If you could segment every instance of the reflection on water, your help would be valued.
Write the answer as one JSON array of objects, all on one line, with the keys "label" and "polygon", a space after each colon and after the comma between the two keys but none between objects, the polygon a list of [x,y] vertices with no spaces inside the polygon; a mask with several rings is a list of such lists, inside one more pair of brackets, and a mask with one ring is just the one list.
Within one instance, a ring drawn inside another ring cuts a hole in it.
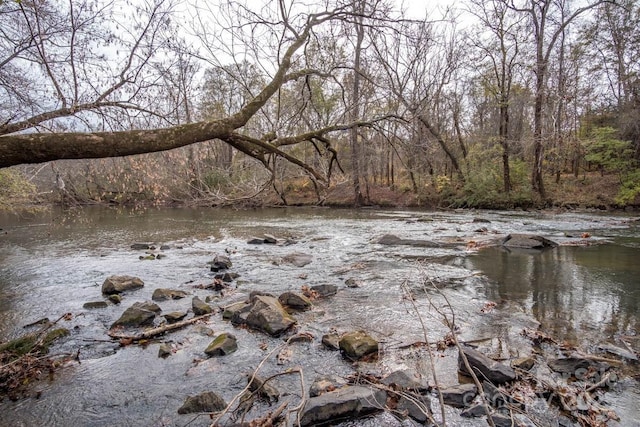
[{"label": "reflection on water", "polygon": [[487,289],[487,296],[496,301],[503,299],[519,303],[539,320],[546,331],[557,338],[577,344],[598,344],[592,340],[597,337],[613,340],[617,334],[636,335],[638,328],[637,319],[640,300],[640,251],[633,247],[616,244],[603,244],[585,247],[564,246],[542,252],[512,251],[496,248],[484,250],[467,260],[471,267],[479,269],[491,279]]}]

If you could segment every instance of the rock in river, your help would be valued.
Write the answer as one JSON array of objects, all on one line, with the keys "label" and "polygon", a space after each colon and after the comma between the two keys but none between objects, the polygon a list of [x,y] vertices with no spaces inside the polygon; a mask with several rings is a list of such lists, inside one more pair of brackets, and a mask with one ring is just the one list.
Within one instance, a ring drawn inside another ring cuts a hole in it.
[{"label": "rock in river", "polygon": [[211,264],[211,271],[216,272],[223,270],[226,270],[232,267],[232,263],[229,257],[225,255],[218,255],[216,256],[215,256]]},{"label": "rock in river", "polygon": [[156,315],[155,305],[159,310],[158,306],[149,302],[147,303],[136,303],[126,309],[119,319],[113,323],[112,328],[118,326],[137,327],[152,324]]},{"label": "rock in river", "polygon": [[175,323],[183,319],[187,316],[187,312],[183,311],[175,311],[167,313],[162,316],[166,319],[167,323],[172,324],[170,323]]},{"label": "rock in river", "polygon": [[176,290],[163,288],[159,288],[154,291],[152,296],[152,300],[156,301],[160,301],[178,299],[184,298],[188,295],[186,291]]},{"label": "rock in river", "polygon": [[196,296],[195,295],[192,301],[192,307],[194,314],[194,315],[198,316],[207,314],[211,314],[213,312],[213,308],[207,304],[198,297]]},{"label": "rock in river", "polygon": [[351,359],[359,359],[367,355],[378,351],[378,342],[363,331],[357,331],[353,332],[349,332],[342,336],[339,342],[339,346],[345,356]]},{"label": "rock in river", "polygon": [[306,403],[301,415],[301,425],[306,426],[321,425],[330,421],[348,418],[355,418],[383,410],[386,402],[386,393],[382,390],[376,390],[361,386],[347,386],[338,390],[325,393],[319,396],[310,398]]},{"label": "rock in river", "polygon": [[102,286],[102,293],[107,295],[114,294],[118,294],[126,291],[138,289],[144,287],[144,282],[139,278],[126,275],[118,276],[114,275],[107,278],[104,282]]},{"label": "rock in river", "polygon": [[296,322],[286,311],[276,298],[269,296],[260,295],[253,298],[251,308],[248,312],[246,318],[246,324],[251,327],[265,332],[273,336],[278,336],[293,326]]},{"label": "rock in river", "polygon": [[557,243],[538,235],[516,234],[509,234],[502,240],[502,246],[509,248],[522,249],[532,249],[539,250],[556,247]]},{"label": "rock in river", "polygon": [[209,345],[205,350],[205,354],[209,356],[222,356],[230,354],[237,350],[237,341],[235,336],[231,334],[227,333],[222,333],[212,341]]},{"label": "rock in river", "polygon": [[302,311],[310,309],[312,305],[312,303],[308,298],[303,295],[293,292],[285,292],[280,295],[278,299],[281,304],[285,306],[289,307],[295,310],[302,310]]},{"label": "rock in river", "polygon": [[[485,379],[495,384],[501,384],[506,382],[513,381],[516,377],[516,373],[512,368],[508,366],[493,360],[476,350],[467,347],[463,347],[462,350],[472,368],[481,380]],[[459,354],[458,362],[459,370],[462,374],[469,375],[469,373],[465,365],[461,354]]]},{"label": "rock in river", "polygon": [[105,308],[108,306],[107,302],[103,301],[90,301],[92,302],[87,302],[83,304],[83,308],[88,309]]},{"label": "rock in river", "polygon": [[313,259],[312,255],[301,253],[291,253],[282,258],[282,262],[293,265],[297,267],[303,267],[311,263]]},{"label": "rock in river", "polygon": [[320,285],[315,285],[310,288],[311,290],[316,292],[320,297],[326,297],[335,295],[337,293],[338,289],[336,285],[328,284],[324,284]]},{"label": "rock in river", "polygon": [[184,403],[178,410],[178,414],[186,414],[204,412],[216,412],[225,409],[227,405],[223,398],[212,392],[205,392],[195,396],[189,396]]},{"label": "rock in river", "polygon": [[477,387],[473,384],[462,384],[441,389],[441,391],[444,403],[453,407],[464,408],[470,406],[477,393]]}]

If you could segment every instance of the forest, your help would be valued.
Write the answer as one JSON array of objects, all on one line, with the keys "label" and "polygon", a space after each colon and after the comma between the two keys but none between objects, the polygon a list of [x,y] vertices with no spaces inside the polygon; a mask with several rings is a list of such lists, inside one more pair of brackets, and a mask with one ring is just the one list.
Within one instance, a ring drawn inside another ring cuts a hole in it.
[{"label": "forest", "polygon": [[475,0],[407,6],[394,0],[255,1],[125,0],[0,0],[0,211],[55,204],[74,206],[93,204],[178,206],[363,205],[496,208],[541,207],[633,208],[640,205],[640,2],[633,0]]}]

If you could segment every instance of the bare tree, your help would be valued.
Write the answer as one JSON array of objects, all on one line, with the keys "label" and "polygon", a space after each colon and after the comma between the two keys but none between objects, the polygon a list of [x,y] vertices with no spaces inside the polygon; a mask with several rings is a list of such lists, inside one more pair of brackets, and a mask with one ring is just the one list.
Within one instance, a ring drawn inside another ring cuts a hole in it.
[{"label": "bare tree", "polygon": [[[330,147],[325,136],[332,132],[345,130],[355,126],[368,125],[370,121],[347,124],[336,123],[317,129],[310,129],[298,134],[265,138],[245,133],[247,123],[264,109],[286,84],[315,75],[322,76],[322,71],[305,67],[305,56],[299,53],[322,26],[332,22],[352,19],[354,15],[351,5],[340,6],[314,13],[304,10],[294,14],[282,4],[278,11],[281,20],[273,21],[246,10],[246,19],[240,28],[233,23],[224,29],[230,36],[237,35],[249,27],[251,34],[259,34],[262,29],[268,36],[266,42],[274,41],[270,37],[279,32],[275,38],[281,42],[274,47],[278,52],[277,61],[269,66],[262,65],[269,75],[263,86],[240,108],[226,116],[161,128],[92,132],[75,132],[51,133],[44,132],[16,133],[29,127],[34,127],[64,116],[78,116],[78,111],[93,110],[113,105],[141,110],[145,108],[122,101],[108,100],[119,92],[128,93],[122,88],[131,83],[137,84],[156,48],[160,24],[169,18],[163,2],[154,3],[145,25],[135,25],[142,30],[131,45],[114,83],[101,90],[86,77],[86,83],[95,96],[91,102],[79,103],[62,91],[56,91],[60,106],[56,108],[16,122],[9,118],[0,130],[0,167],[24,163],[33,163],[54,160],[122,156],[167,150],[213,139],[219,139],[241,152],[258,160],[271,170],[270,159],[280,158],[303,169],[313,180],[326,181],[326,174],[287,152],[286,148],[306,142],[317,141]],[[253,45],[242,44],[258,51],[269,48],[254,38]],[[144,85],[130,89],[137,95],[145,89]],[[41,63],[50,66],[47,55],[41,54]],[[264,50],[263,58],[273,56]],[[228,40],[229,46],[238,41]],[[54,81],[53,72],[48,80]],[[362,19],[372,19],[369,15]]]},{"label": "bare tree", "polygon": [[543,169],[545,140],[544,127],[544,109],[547,93],[547,82],[549,66],[549,61],[559,39],[567,27],[581,15],[590,10],[609,1],[603,0],[591,2],[584,6],[565,13],[564,0],[527,0],[518,3],[514,0],[510,0],[510,9],[523,14],[528,18],[531,27],[535,54],[535,64],[534,68],[535,84],[533,140],[534,148],[534,158],[531,179],[532,188],[544,199],[546,195],[543,177]]},{"label": "bare tree", "polygon": [[488,64],[490,80],[484,86],[492,95],[498,110],[498,141],[502,148],[503,186],[505,192],[509,193],[512,187],[510,173],[510,108],[512,87],[517,70],[521,65],[519,61],[521,56],[522,30],[521,20],[515,19],[509,16],[510,10],[505,0],[494,0],[489,2],[479,1],[474,3],[474,14],[478,17],[481,27],[488,29],[489,41],[472,35],[472,42],[487,60]]}]

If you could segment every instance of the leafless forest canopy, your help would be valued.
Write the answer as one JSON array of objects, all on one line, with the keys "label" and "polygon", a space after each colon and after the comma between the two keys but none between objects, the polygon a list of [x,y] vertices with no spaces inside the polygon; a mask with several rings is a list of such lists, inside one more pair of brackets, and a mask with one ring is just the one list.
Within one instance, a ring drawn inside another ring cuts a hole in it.
[{"label": "leafless forest canopy", "polygon": [[380,193],[401,195],[404,203],[442,203],[455,206],[504,207],[546,203],[553,198],[573,201],[578,188],[599,185],[616,205],[640,204],[640,3],[636,0],[467,0],[447,9],[431,6],[423,14],[390,0],[259,1],[123,0],[0,0],[0,168],[0,208],[22,197],[77,203],[166,203],[220,205],[270,197],[279,203],[324,203],[333,196],[354,205],[380,202]]}]

